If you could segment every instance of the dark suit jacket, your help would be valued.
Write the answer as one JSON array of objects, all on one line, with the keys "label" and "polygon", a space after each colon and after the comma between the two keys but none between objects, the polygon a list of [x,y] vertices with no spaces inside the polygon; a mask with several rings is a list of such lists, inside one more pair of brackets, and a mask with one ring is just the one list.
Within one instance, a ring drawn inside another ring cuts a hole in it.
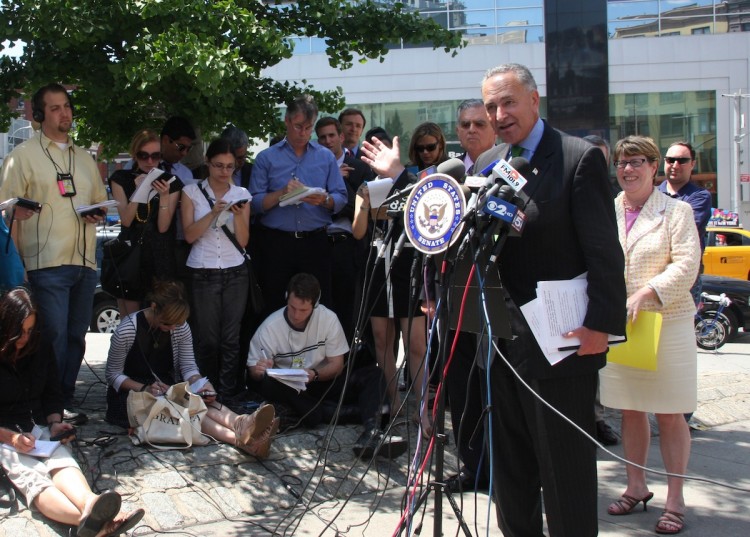
[{"label": "dark suit jacket", "polygon": [[335,216],[345,216],[353,221],[356,195],[356,192],[361,184],[365,181],[370,180],[371,169],[362,161],[355,158],[351,154],[347,153],[344,159],[344,164],[354,168],[344,180],[348,196],[347,203],[341,211]]},{"label": "dark suit jacket", "polygon": [[[552,128],[545,122],[544,134],[531,160],[533,172],[520,195],[527,203],[524,209],[528,219],[521,237],[508,238],[498,262],[501,279],[511,298],[507,302],[511,312],[512,328],[517,338],[511,342],[502,342],[506,355],[521,373],[532,378],[546,378],[579,375],[597,370],[605,365],[605,354],[584,356],[572,355],[553,367],[548,364],[518,308],[537,296],[535,290],[538,281],[570,279],[588,270],[589,304],[584,326],[591,329],[614,334],[624,334],[626,311],[626,293],[624,279],[624,257],[618,239],[614,207],[607,178],[607,167],[601,151],[581,139],[569,136]],[[483,153],[477,160],[475,168],[480,169],[509,153],[508,144],[501,144]]]}]

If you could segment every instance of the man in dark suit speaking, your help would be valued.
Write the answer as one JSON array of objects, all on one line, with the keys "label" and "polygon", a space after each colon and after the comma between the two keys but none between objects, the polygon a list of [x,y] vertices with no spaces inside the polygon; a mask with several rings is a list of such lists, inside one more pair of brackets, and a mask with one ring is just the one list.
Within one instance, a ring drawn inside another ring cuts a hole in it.
[{"label": "man in dark suit speaking", "polygon": [[[608,334],[624,334],[626,310],[623,255],[618,241],[617,228],[604,157],[598,148],[554,129],[538,117],[539,96],[534,78],[524,65],[508,64],[489,69],[481,87],[486,112],[502,143],[479,156],[475,168],[480,170],[499,158],[524,157],[530,161],[532,170],[520,195],[525,201],[526,224],[521,237],[509,238],[498,260],[500,275],[509,297],[506,301],[515,339],[499,341],[499,349],[517,372],[539,395],[591,435],[595,434],[594,402],[598,371],[605,363]],[[597,506],[596,447],[578,431],[536,400],[498,356],[494,356],[490,371],[491,417],[493,426],[489,440],[493,457],[493,489],[500,527],[506,537],[543,537],[542,493],[550,536],[591,537],[598,533]],[[583,325],[569,334],[580,338],[580,348],[555,366],[549,365],[518,307],[535,298],[537,281],[570,279],[587,272],[589,304]]]}]

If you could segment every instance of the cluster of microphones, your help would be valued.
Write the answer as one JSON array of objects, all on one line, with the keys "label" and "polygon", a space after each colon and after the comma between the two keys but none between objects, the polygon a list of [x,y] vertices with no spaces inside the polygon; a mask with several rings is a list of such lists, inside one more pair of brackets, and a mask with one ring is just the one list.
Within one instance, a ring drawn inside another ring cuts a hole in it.
[{"label": "cluster of microphones", "polygon": [[[495,262],[508,237],[521,236],[527,218],[523,211],[525,203],[519,194],[527,182],[526,178],[535,173],[529,161],[522,157],[514,157],[509,161],[500,159],[491,163],[477,174],[467,176],[464,164],[460,159],[452,158],[438,165],[419,172],[420,181],[413,183],[385,200],[382,204],[389,207],[388,214],[396,223],[403,220],[405,198],[434,173],[447,175],[456,181],[467,198],[466,209],[461,220],[465,232],[461,243],[457,251],[458,256],[462,255],[473,239],[478,238],[477,252],[483,251],[492,244],[489,259],[490,265]],[[378,253],[378,259],[382,258],[396,228],[403,226],[391,225],[384,239],[382,247]],[[396,258],[401,251],[407,238],[405,229],[397,239],[391,259]]]}]

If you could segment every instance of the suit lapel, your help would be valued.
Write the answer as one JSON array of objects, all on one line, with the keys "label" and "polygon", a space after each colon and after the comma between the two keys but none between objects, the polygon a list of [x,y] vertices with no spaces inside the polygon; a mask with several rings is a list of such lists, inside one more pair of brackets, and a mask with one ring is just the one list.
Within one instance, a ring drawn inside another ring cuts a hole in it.
[{"label": "suit lapel", "polygon": [[[650,231],[663,223],[665,217],[666,205],[666,200],[664,195],[655,188],[651,195],[650,195],[633,225],[626,237],[620,237],[622,244],[625,244],[625,251],[629,252],[637,243],[642,238]],[[618,221],[622,218],[622,226],[617,225],[623,235],[625,231],[624,198],[621,194],[618,198]]]}]

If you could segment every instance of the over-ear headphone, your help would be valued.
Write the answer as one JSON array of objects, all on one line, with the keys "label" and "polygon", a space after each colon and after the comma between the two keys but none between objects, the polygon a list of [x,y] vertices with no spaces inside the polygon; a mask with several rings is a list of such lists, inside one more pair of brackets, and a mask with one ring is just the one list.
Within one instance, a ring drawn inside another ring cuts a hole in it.
[{"label": "over-ear headphone", "polygon": [[51,83],[40,88],[33,94],[31,103],[32,109],[32,119],[38,123],[42,123],[45,118],[45,114],[44,109],[45,105],[44,100],[44,96],[49,92],[66,93],[70,107],[73,114],[75,113],[71,96],[63,86],[56,83]]},{"label": "over-ear headphone", "polygon": [[[313,305],[313,309],[317,308],[320,303],[321,298],[322,294],[322,289],[319,293],[318,296]],[[285,301],[288,300],[289,296],[289,292],[285,290]]]}]

